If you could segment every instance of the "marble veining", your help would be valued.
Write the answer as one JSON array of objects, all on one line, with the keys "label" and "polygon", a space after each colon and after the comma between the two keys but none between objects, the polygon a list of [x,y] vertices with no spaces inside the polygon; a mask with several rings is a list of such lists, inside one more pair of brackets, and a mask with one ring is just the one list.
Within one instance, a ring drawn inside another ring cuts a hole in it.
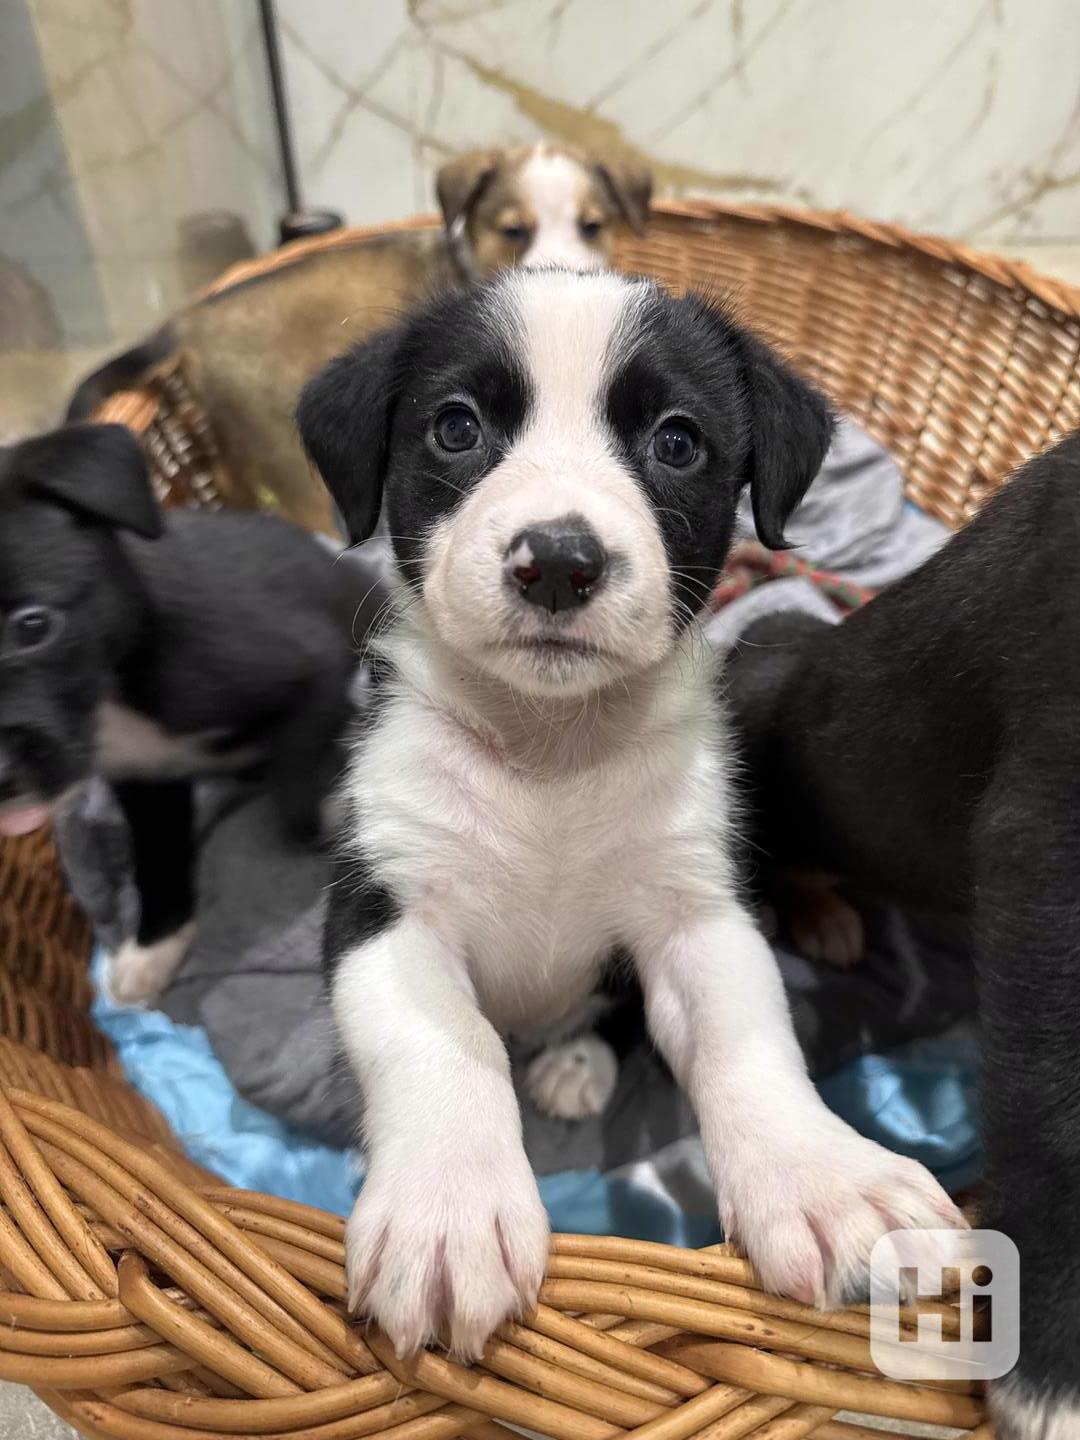
[{"label": "marble veining", "polygon": [[302,166],[312,195],[359,221],[377,221],[430,202],[433,172],[446,154],[470,145],[548,137],[645,156],[655,168],[659,193],[781,200],[853,210],[987,243],[1072,239],[1080,232],[1080,13],[1073,0],[955,0],[946,7],[934,0],[891,6],[856,0],[676,0],[668,5],[631,6],[612,0],[359,0],[347,7],[279,0]]},{"label": "marble veining", "polygon": [[[467,147],[550,138],[643,157],[654,169],[658,193],[839,207],[992,246],[1061,247],[1080,242],[1080,21],[1077,0],[909,0],[903,5],[853,0],[668,0],[662,5],[609,0],[276,0],[305,200],[366,224],[432,208],[434,173],[445,158]],[[63,332],[66,345],[97,349],[145,331],[234,258],[272,244],[284,201],[256,6],[248,0],[10,0],[0,11],[0,253],[32,309],[46,293],[56,316],[33,314],[15,334]],[[203,222],[224,216],[227,222],[215,240]]]}]

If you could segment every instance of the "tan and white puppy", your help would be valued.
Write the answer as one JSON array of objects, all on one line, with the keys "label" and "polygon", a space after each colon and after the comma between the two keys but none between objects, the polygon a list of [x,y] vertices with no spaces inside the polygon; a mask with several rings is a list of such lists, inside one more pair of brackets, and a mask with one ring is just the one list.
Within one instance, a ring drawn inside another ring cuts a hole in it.
[{"label": "tan and white puppy", "polygon": [[651,172],[636,161],[625,159],[596,160],[577,148],[543,143],[511,150],[474,152],[444,166],[438,174],[437,191],[451,245],[465,273],[483,278],[509,266],[551,264],[577,269],[603,268],[610,262],[616,230],[624,224],[640,234],[646,226],[652,187]]},{"label": "tan and white puppy", "polygon": [[588,268],[608,262],[618,227],[645,228],[652,178],[635,161],[598,161],[581,152],[545,144],[518,149],[477,151],[446,163],[436,177],[444,228],[401,230],[359,238],[344,234],[296,244],[281,265],[191,304],[146,341],[111,360],[83,381],[70,402],[67,420],[89,418],[112,392],[140,384],[157,365],[180,352],[182,375],[203,406],[225,463],[217,477],[227,503],[240,508],[273,507],[309,528],[330,533],[337,528],[327,493],[312,477],[296,438],[292,415],[302,384],[346,344],[365,337],[421,298],[523,261]]},{"label": "tan and white puppy", "polygon": [[[548,1252],[548,1222],[526,1156],[503,1036],[560,1028],[586,1006],[613,951],[628,953],[642,985],[652,1035],[695,1105],[726,1233],[743,1243],[768,1288],[823,1306],[865,1292],[871,1246],[891,1228],[940,1229],[963,1221],[926,1170],[859,1136],[825,1108],[806,1073],[773,955],[738,897],[725,727],[709,654],[694,625],[728,548],[739,490],[750,484],[758,532],[772,546],[823,459],[831,428],[826,404],[757,339],[697,296],[675,300],[650,282],[601,273],[522,269],[439,300],[336,361],[305,389],[298,414],[304,440],[358,541],[386,514],[402,583],[400,621],[375,652],[379,696],[356,748],[347,792],[353,813],[331,894],[325,950],[339,1034],[363,1088],[368,1174],[346,1233],[350,1307],[379,1322],[401,1354],[443,1336],[460,1356],[476,1357],[499,1322],[534,1305]],[[925,1263],[941,1259],[927,1234]]]}]

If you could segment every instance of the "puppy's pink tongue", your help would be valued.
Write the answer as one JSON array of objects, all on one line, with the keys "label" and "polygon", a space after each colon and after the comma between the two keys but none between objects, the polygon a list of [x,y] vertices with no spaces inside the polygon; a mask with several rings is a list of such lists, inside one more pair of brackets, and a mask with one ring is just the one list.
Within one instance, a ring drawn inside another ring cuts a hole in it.
[{"label": "puppy's pink tongue", "polygon": [[30,833],[47,823],[50,817],[50,807],[42,803],[16,803],[6,805],[0,804],[0,836],[13,837]]}]

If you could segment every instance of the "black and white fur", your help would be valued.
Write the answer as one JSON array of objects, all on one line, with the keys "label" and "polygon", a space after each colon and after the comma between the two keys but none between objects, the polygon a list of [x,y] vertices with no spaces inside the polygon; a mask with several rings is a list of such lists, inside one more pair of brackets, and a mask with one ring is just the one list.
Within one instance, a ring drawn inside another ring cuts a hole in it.
[{"label": "black and white fur", "polygon": [[194,780],[246,771],[273,788],[289,829],[309,837],[318,830],[321,796],[334,779],[336,746],[349,714],[349,683],[355,662],[350,632],[354,596],[325,546],[282,519],[239,513],[161,513],[154,499],[141,446],[123,425],[66,426],[0,451],[0,834],[18,834],[43,823],[75,784],[95,772],[109,777],[129,825],[141,913],[137,935],[115,955],[110,980],[117,1000],[149,1000],[166,985],[194,935]]},{"label": "black and white fur", "polygon": [[[383,506],[404,582],[400,619],[378,651],[384,698],[356,749],[348,785],[354,820],[332,890],[326,947],[337,1025],[364,1092],[368,1175],[347,1229],[349,1300],[407,1352],[442,1334],[460,1356],[475,1357],[499,1322],[534,1303],[548,1253],[548,1224],[527,1159],[502,1036],[567,1026],[588,1000],[613,948],[626,948],[642,984],[652,1035],[695,1105],[726,1231],[743,1242],[769,1288],[825,1305],[864,1288],[871,1245],[888,1228],[960,1224],[956,1210],[924,1169],[859,1137],[825,1108],[807,1077],[772,954],[738,897],[724,723],[695,617],[726,554],[739,489],[750,483],[759,532],[771,545],[820,464],[831,432],[826,405],[759,341],[700,298],[672,299],[648,281],[554,271],[519,272],[437,302],[332,364],[303,394],[300,431],[357,540],[370,533]],[[530,604],[538,530],[549,548],[568,533],[585,556],[571,603]]]},{"label": "black and white fur", "polygon": [[998,1434],[1005,1440],[1070,1440],[1080,1434],[1080,1247],[1075,1210],[1080,1187],[1080,758],[1080,627],[1076,607],[1080,569],[1080,432],[1031,462],[928,563],[836,628],[802,617],[776,616],[752,626],[727,673],[735,717],[742,733],[761,853],[784,865],[812,866],[910,904],[968,916],[979,983],[983,1122],[988,1192],[982,1222],[1011,1236],[1021,1255],[1021,1359],[1015,1372],[994,1389]]}]

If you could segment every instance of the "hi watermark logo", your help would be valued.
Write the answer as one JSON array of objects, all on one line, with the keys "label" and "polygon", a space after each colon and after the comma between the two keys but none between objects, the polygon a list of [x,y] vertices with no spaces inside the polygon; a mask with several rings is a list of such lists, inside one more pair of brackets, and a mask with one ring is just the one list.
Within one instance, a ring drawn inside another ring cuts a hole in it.
[{"label": "hi watermark logo", "polygon": [[1012,1240],[997,1231],[895,1230],[878,1239],[871,1254],[871,1353],[875,1366],[887,1377],[903,1381],[988,1380],[1005,1376],[1015,1365],[1019,1355],[1019,1254]]}]

